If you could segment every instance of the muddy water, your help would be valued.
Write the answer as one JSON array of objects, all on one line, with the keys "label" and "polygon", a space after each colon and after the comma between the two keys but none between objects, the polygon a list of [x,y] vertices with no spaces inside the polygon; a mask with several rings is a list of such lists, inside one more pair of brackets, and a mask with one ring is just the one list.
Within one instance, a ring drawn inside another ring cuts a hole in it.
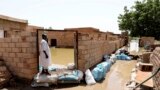
[{"label": "muddy water", "polygon": [[67,87],[69,86],[65,87],[64,85],[63,89],[61,86],[58,86],[62,88],[56,88],[53,90],[125,90],[125,85],[130,78],[130,75],[131,69],[135,66],[136,62],[137,61],[117,61],[112,67],[110,71],[107,74],[105,80],[104,80],[101,82],[91,86],[88,86],[84,84],[83,85],[81,84],[77,86]]},{"label": "muddy water", "polygon": [[53,48],[55,47],[51,48],[50,47],[52,59],[52,63],[54,64],[67,65],[69,63],[74,63],[74,49],[66,48]]}]

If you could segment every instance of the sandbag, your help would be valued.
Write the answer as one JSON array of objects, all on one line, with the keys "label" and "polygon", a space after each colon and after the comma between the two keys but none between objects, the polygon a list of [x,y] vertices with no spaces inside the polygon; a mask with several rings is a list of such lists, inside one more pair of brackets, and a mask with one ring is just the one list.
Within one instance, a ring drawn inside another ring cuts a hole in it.
[{"label": "sandbag", "polygon": [[85,80],[87,84],[87,85],[91,85],[96,84],[96,82],[93,76],[92,75],[91,71],[88,69],[87,69],[85,73]]},{"label": "sandbag", "polygon": [[111,61],[107,61],[103,62],[97,65],[97,67],[102,68],[103,68],[105,73],[108,72],[111,66]]},{"label": "sandbag", "polygon": [[120,60],[131,60],[131,56],[130,58],[129,56],[122,53],[123,54],[120,54],[116,55],[117,59]]},{"label": "sandbag", "polygon": [[83,78],[83,72],[79,70],[75,70],[70,74],[66,75],[64,74],[58,77],[58,83],[80,83],[80,82]]},{"label": "sandbag", "polygon": [[78,76],[76,76],[72,74],[68,75],[62,75],[58,77],[58,80],[62,80],[71,81],[77,81],[78,80]]},{"label": "sandbag", "polygon": [[57,84],[58,76],[59,75],[53,74],[55,75],[51,74],[53,75],[46,75],[42,74],[42,76],[39,72],[34,78],[34,80],[38,83],[48,83]]},{"label": "sandbag", "polygon": [[71,70],[75,69],[75,64],[74,63],[70,63],[67,65],[67,69]]},{"label": "sandbag", "polygon": [[104,80],[104,78],[106,74],[106,73],[103,67],[100,67],[100,64],[99,67],[95,67],[92,71],[92,74],[95,80],[97,81],[101,81],[103,78]]},{"label": "sandbag", "polygon": [[49,87],[49,83],[38,83],[34,81],[31,83],[31,87]]}]

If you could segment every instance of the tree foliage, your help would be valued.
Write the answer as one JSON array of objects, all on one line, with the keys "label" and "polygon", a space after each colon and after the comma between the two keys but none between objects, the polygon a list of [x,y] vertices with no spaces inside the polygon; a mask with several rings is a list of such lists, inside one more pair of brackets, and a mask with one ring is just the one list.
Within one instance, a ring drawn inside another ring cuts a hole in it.
[{"label": "tree foliage", "polygon": [[129,31],[131,36],[153,36],[157,39],[160,39],[160,0],[145,0],[143,1],[137,1],[136,0],[135,5],[133,5],[130,9],[130,11],[125,5],[124,10],[124,14],[120,14],[118,18],[119,25],[119,29],[123,31]]}]

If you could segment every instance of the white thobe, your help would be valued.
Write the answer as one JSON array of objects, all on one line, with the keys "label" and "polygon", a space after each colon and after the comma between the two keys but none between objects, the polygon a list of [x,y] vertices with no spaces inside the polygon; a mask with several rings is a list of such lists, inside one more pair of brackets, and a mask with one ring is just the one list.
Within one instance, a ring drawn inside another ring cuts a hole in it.
[{"label": "white thobe", "polygon": [[[41,66],[46,69],[51,65],[51,56],[50,49],[47,42],[45,41],[47,40],[42,39],[40,47],[40,53],[39,62],[40,66]],[[48,58],[46,58],[46,56],[44,52],[45,51],[48,56]]]}]

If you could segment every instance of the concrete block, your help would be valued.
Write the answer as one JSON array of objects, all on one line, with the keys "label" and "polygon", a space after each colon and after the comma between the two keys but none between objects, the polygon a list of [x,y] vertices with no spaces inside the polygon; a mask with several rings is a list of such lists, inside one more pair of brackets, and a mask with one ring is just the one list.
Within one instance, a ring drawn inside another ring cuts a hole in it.
[{"label": "concrete block", "polygon": [[9,43],[9,47],[15,47],[15,43]]},{"label": "concrete block", "polygon": [[29,47],[27,48],[32,47],[32,43],[21,43],[22,47]]},{"label": "concrete block", "polygon": [[3,57],[8,57],[9,55],[9,54],[5,52],[4,54],[3,52]]},{"label": "concrete block", "polygon": [[22,33],[21,31],[21,36],[31,36],[31,32],[23,31]]},{"label": "concrete block", "polygon": [[11,48],[6,48],[6,52],[8,52],[8,53],[12,51]]},{"label": "concrete block", "polygon": [[16,52],[22,52],[21,48],[12,48],[12,52],[18,53]]},{"label": "concrete block", "polygon": [[0,48],[0,52],[5,52],[6,48]]},{"label": "concrete block", "polygon": [[12,42],[18,43],[19,39],[20,38],[12,38]]},{"label": "concrete block", "polygon": [[2,43],[2,45],[1,43],[2,47],[7,47],[5,48],[9,47],[9,43]]},{"label": "concrete block", "polygon": [[16,54],[14,53],[9,53],[9,57],[13,57],[12,58],[16,57]]}]

